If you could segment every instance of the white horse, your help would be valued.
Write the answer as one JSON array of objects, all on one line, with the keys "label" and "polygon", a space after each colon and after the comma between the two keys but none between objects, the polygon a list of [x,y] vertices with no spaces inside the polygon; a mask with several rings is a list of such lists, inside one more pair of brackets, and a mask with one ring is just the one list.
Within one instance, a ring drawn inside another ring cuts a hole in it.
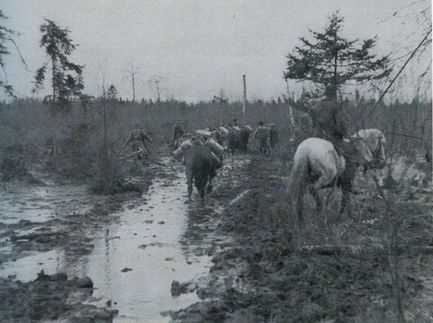
[{"label": "white horse", "polygon": [[384,135],[381,130],[375,129],[363,129],[355,133],[354,137],[358,137],[362,138],[366,141],[367,145],[370,150],[374,160],[371,164],[367,165],[367,167],[374,168],[382,168],[385,166],[386,158],[385,148],[386,146],[386,139]]},{"label": "white horse", "polygon": [[[295,153],[293,166],[289,182],[289,195],[295,207],[298,217],[299,224],[303,222],[302,214],[303,210],[303,199],[308,185],[311,193],[315,196],[318,210],[322,207],[318,196],[318,191],[323,188],[339,185],[342,189],[342,202],[340,212],[344,210],[349,201],[349,187],[341,182],[340,178],[345,169],[346,163],[344,157],[338,154],[333,144],[325,139],[317,138],[308,138],[299,145]],[[367,165],[373,161],[373,157],[370,150],[366,142],[363,138],[359,137],[351,140],[356,155],[355,158],[360,165]]]}]

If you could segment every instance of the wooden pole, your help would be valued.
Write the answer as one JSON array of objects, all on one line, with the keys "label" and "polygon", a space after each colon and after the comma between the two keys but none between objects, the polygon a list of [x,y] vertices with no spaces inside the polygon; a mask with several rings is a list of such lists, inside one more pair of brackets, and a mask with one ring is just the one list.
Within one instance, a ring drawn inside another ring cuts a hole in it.
[{"label": "wooden pole", "polygon": [[246,76],[247,75],[243,74],[243,101],[242,114],[245,115],[247,103],[246,85]]},{"label": "wooden pole", "polygon": [[160,81],[156,79],[154,80],[155,82],[155,84],[157,92],[158,102],[160,102],[160,96],[159,83]]},{"label": "wooden pole", "polygon": [[104,175],[104,191],[106,194],[109,190],[110,171],[110,167],[108,161],[108,152],[107,131],[107,120],[106,101],[105,92],[105,88],[104,86],[102,102],[103,110],[103,122],[104,144],[104,171],[103,169]]},{"label": "wooden pole", "polygon": [[295,126],[295,123],[293,115],[293,110],[291,105],[290,90],[289,84],[287,79],[285,80],[286,84],[287,92],[289,102],[288,107],[288,113],[289,123],[292,128],[296,127]]},{"label": "wooden pole", "polygon": [[136,101],[135,82],[136,81],[135,78],[138,73],[139,69],[133,66],[135,65],[131,64],[129,68],[126,72],[128,76],[128,81],[130,81],[132,86],[132,102],[134,102]]},{"label": "wooden pole", "polygon": [[132,82],[133,98],[133,102],[137,101],[136,100],[135,95],[135,72],[130,73],[132,74]]}]

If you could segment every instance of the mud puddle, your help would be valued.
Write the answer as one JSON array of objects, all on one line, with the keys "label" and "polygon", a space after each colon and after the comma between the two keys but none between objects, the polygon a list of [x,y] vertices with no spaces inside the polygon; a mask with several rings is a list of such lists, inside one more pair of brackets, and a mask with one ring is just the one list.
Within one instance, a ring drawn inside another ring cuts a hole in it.
[{"label": "mud puddle", "polygon": [[8,262],[2,265],[0,272],[1,277],[15,276],[17,280],[25,282],[33,280],[37,277],[37,273],[43,270],[45,274],[51,275],[60,272],[65,272],[64,262],[62,260],[62,250],[52,250],[47,252],[40,252],[24,257],[12,262]]},{"label": "mud puddle", "polygon": [[[193,247],[193,243],[186,247],[180,240],[186,228],[189,209],[197,206],[185,204],[186,187],[183,172],[177,168],[172,168],[169,175],[155,180],[144,199],[140,199],[117,214],[118,221],[106,225],[103,229],[91,236],[94,250],[88,255],[70,255],[66,250],[54,249],[47,252],[34,253],[11,262],[3,263],[0,267],[0,277],[6,277],[13,274],[18,280],[27,281],[34,280],[42,269],[47,274],[63,272],[69,276],[82,278],[88,276],[93,280],[94,288],[92,305],[105,306],[107,304],[120,312],[114,322],[138,321],[145,322],[169,322],[169,315],[160,315],[171,310],[179,310],[200,300],[194,292],[186,292],[176,297],[171,294],[172,281],[177,281],[181,283],[197,281],[208,273],[210,266],[210,258],[206,255],[197,255],[186,250]],[[10,220],[17,221],[21,219],[34,220],[35,214],[33,209],[29,215],[25,209]],[[53,210],[48,207],[43,218],[51,216]]]},{"label": "mud puddle", "polygon": [[198,297],[193,293],[184,294],[173,298],[170,291],[173,280],[182,282],[193,280],[205,275],[209,269],[209,260],[205,256],[193,259],[186,258],[179,242],[180,237],[185,227],[188,206],[184,204],[185,199],[184,195],[185,187],[183,178],[168,185],[160,181],[155,182],[150,191],[147,205],[137,207],[123,212],[121,223],[108,227],[103,238],[96,241],[94,252],[88,257],[85,272],[94,281],[96,289],[94,296],[100,297],[104,300],[111,300],[113,308],[119,310],[119,314],[114,320],[119,322],[130,320],[136,320],[152,322],[166,322],[170,319],[160,316],[162,312],[179,309],[198,301]]},{"label": "mud puddle", "polygon": [[7,224],[15,224],[22,220],[37,222],[45,222],[59,215],[73,214],[83,212],[90,207],[90,201],[86,186],[82,185],[42,186],[25,186],[22,184],[7,184],[6,187],[0,190],[0,222]]}]

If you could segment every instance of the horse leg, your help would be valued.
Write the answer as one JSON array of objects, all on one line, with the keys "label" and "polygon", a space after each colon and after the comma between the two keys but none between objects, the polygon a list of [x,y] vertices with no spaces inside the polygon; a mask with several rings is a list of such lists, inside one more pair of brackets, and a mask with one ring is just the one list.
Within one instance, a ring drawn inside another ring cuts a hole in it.
[{"label": "horse leg", "polygon": [[[336,178],[330,190],[329,191],[326,196],[325,205],[328,206],[330,202],[331,198],[332,195],[333,197],[336,190],[338,183],[338,178]],[[326,213],[325,216],[325,226],[328,222],[328,219]],[[338,221],[338,216],[336,220]]]},{"label": "horse leg", "polygon": [[304,238],[304,234],[305,230],[304,231],[305,226],[303,214],[303,208],[304,204],[303,204],[305,189],[303,186],[297,193],[296,202],[297,223],[298,242],[299,246],[303,245]]},{"label": "horse leg", "polygon": [[343,173],[341,178],[340,179],[340,183],[342,191],[342,202],[340,210],[340,214],[343,213],[350,202],[350,193],[355,193],[357,192],[353,190],[353,182],[355,175],[355,168],[354,168],[349,171],[345,173]]},{"label": "horse leg", "polygon": [[323,172],[323,173],[319,175],[319,177],[315,182],[313,185],[313,190],[317,192],[318,191],[323,188],[325,188],[331,185],[336,176],[336,172],[328,172],[330,173]]},{"label": "horse leg", "polygon": [[[318,214],[322,212],[323,204],[321,199],[319,195],[319,190],[330,186],[334,180],[336,176],[336,171],[329,170],[328,172],[324,171],[320,174],[318,179],[317,179],[313,185],[312,194],[315,198],[316,204],[316,213]],[[325,224],[327,221],[327,219],[325,219]]]},{"label": "horse leg", "polygon": [[192,198],[193,184],[193,176],[192,171],[188,171],[187,169],[186,173],[187,177],[187,181],[188,197],[188,202],[191,202]]},{"label": "horse leg", "polygon": [[193,178],[194,178],[194,183],[199,193],[201,200],[204,200],[205,196],[209,173],[208,175],[205,170],[195,171]]},{"label": "horse leg", "polygon": [[349,188],[345,186],[343,186],[342,189],[342,200],[341,207],[339,211],[340,216],[345,210],[347,206],[350,202],[350,199]]},{"label": "horse leg", "polygon": [[214,176],[210,175],[209,176],[207,187],[207,191],[208,193],[212,192],[213,188],[213,184],[212,184]]},{"label": "horse leg", "polygon": [[315,200],[316,204],[316,212],[317,214],[321,212],[323,207],[322,201],[319,194],[319,191],[310,187],[310,194],[312,194]]},{"label": "horse leg", "polygon": [[298,224],[302,226],[304,225],[303,210],[303,202],[304,194],[302,193],[300,194],[299,195],[297,201],[297,212]]},{"label": "horse leg", "polygon": [[199,187],[198,187],[201,200],[202,201],[204,201],[205,197],[207,183],[207,179],[203,179],[203,181],[204,182],[200,183]]},{"label": "horse leg", "polygon": [[205,197],[205,187],[202,187],[199,192],[201,200],[204,201]]},{"label": "horse leg", "polygon": [[192,198],[193,185],[192,180],[190,180],[187,185],[188,185],[188,201],[191,202]]}]

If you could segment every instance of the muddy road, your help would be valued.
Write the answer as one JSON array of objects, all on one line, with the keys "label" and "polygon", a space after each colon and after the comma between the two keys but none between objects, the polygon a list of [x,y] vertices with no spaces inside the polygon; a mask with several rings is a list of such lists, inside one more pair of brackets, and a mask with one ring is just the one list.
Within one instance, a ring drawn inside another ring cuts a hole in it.
[{"label": "muddy road", "polygon": [[[211,266],[210,247],[214,239],[215,216],[223,207],[216,197],[210,196],[205,205],[198,200],[186,204],[186,181],[182,165],[168,158],[161,158],[158,162],[147,167],[144,193],[117,194],[109,197],[90,194],[86,186],[69,184],[25,185],[19,182],[6,184],[0,193],[1,228],[0,233],[0,292],[8,301],[8,306],[0,310],[0,321],[53,319],[57,320],[165,322],[170,321],[170,313],[186,307],[201,300],[194,291],[206,285],[206,277]],[[235,164],[242,168],[242,161],[236,161],[224,167],[224,177],[227,181]],[[22,296],[31,293],[30,299],[23,301]]]},{"label": "muddy road", "polygon": [[[196,196],[191,204],[186,203],[186,184],[182,166],[167,158],[161,158],[158,163],[147,167],[143,193],[120,194],[109,197],[91,195],[83,185],[67,185],[24,186],[18,183],[8,184],[0,191],[0,294],[7,305],[0,309],[0,321],[41,320],[93,322],[343,322],[392,321],[396,319],[395,286],[383,234],[385,206],[368,181],[360,182],[363,193],[353,201],[349,214],[337,223],[333,217],[335,206],[331,200],[325,216],[310,217],[305,239],[309,245],[301,250],[297,249],[293,232],[294,223],[285,200],[288,166],[270,157],[241,155],[227,161],[216,180],[214,190],[203,205]],[[408,224],[401,231],[402,240],[398,261],[403,311],[408,321],[427,323],[432,316],[432,238],[425,224],[431,222],[431,181],[422,187],[414,187],[411,192],[399,192],[400,202],[397,209],[407,213]],[[316,214],[311,206],[308,214]]]}]

